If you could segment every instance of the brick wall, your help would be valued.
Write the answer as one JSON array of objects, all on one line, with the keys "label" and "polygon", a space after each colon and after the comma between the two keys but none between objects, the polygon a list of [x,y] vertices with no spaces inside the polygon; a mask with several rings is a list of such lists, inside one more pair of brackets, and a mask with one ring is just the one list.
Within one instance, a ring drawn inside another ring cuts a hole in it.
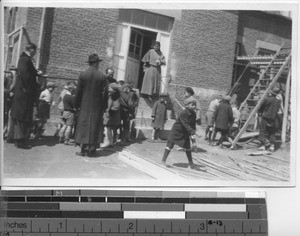
[{"label": "brick wall", "polygon": [[275,44],[280,45],[285,42],[290,45],[291,43],[292,21],[280,16],[276,16],[262,12],[252,11],[240,11],[239,16],[238,34],[243,36],[243,49],[242,54],[251,56],[255,53],[256,49],[256,44],[257,40],[265,41],[271,43]]},{"label": "brick wall", "polygon": [[233,64],[238,21],[238,15],[231,12],[221,11],[191,10],[183,10],[181,21],[175,20],[171,41],[171,44],[169,65],[169,72],[172,76],[172,80],[168,88],[171,93],[182,103],[185,86],[191,86],[195,91],[195,95],[199,100],[203,109],[203,119],[209,103],[217,94],[225,93],[229,90],[231,85]]},{"label": "brick wall", "polygon": [[[261,41],[267,43],[271,45],[275,45],[280,46],[283,42],[287,45],[291,44],[292,21],[284,17],[276,15],[269,14],[264,12],[256,11],[239,11],[239,17],[238,34],[242,39],[242,50],[241,54],[251,56],[255,53],[258,48],[257,41]],[[250,69],[246,71],[246,72],[241,81],[242,85],[239,92],[238,97],[241,102],[246,98],[250,90],[249,87],[249,83],[251,79],[257,80],[259,76],[257,73],[260,69]],[[280,86],[283,90],[284,88],[285,81],[280,81],[284,83]],[[275,51],[278,49],[274,48],[269,50]]]},{"label": "brick wall", "polygon": [[[211,100],[218,94],[225,94],[231,87],[233,65],[236,39],[238,34],[243,36],[244,55],[253,55],[257,40],[280,44],[284,41],[289,40],[287,35],[291,35],[291,25],[289,21],[281,17],[269,15],[265,13],[244,11],[243,12],[208,10],[183,10],[181,20],[175,19],[171,36],[170,53],[168,57],[168,73],[173,77],[168,87],[169,92],[182,103],[185,86],[191,86],[195,91],[195,97],[201,101],[203,118]],[[112,63],[111,52],[113,50],[118,22],[118,9],[64,8],[47,8],[44,35],[44,41],[42,49],[42,68],[58,86],[54,97],[56,101],[66,79],[77,79],[80,72],[88,67],[86,61],[89,54],[97,52],[103,60],[100,66],[101,72]],[[32,42],[37,43],[38,41],[42,8],[28,8],[26,29]]]},{"label": "brick wall", "polygon": [[[106,51],[113,45],[117,28],[118,9],[90,9],[68,8],[47,8],[45,15],[44,36],[42,51],[41,69],[50,76],[48,79],[56,83],[57,87],[53,95],[54,101],[58,101],[60,93],[65,82],[77,80],[80,72],[88,68],[87,60],[90,53],[97,53],[103,61],[100,64],[100,71],[104,71],[111,63],[111,55]],[[28,33],[35,43],[37,43],[39,30],[41,21],[42,8],[29,8],[30,10],[27,23],[28,27]],[[51,108],[51,117],[50,121],[54,122],[58,120],[58,111],[57,106]]]},{"label": "brick wall", "polygon": [[118,10],[116,9],[95,9],[63,8],[48,9],[47,20],[48,18],[47,30],[45,33],[45,51],[49,50],[48,57],[43,60],[46,64],[48,74],[55,77],[77,79],[80,72],[88,67],[86,62],[89,54],[93,53],[97,53],[103,60],[100,66],[100,70],[104,71],[106,67],[110,64],[112,58],[107,54],[107,50],[111,45],[111,43],[115,38],[117,28]]}]

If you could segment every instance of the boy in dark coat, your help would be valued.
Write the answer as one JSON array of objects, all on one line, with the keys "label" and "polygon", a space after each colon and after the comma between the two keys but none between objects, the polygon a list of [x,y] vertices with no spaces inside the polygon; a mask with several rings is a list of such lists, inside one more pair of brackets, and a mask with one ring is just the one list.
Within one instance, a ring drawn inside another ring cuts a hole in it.
[{"label": "boy in dark coat", "polygon": [[195,141],[196,123],[196,115],[195,111],[197,103],[195,99],[191,97],[191,98],[186,100],[186,109],[181,112],[178,117],[172,128],[170,133],[168,137],[168,140],[161,163],[166,166],[166,161],[169,154],[171,150],[175,144],[185,149],[189,164],[189,168],[196,168],[196,166],[193,162],[192,157],[192,153],[190,139],[191,138],[193,142]]},{"label": "boy in dark coat", "polygon": [[231,98],[228,94],[227,96],[225,96],[219,105],[216,111],[215,116],[215,133],[216,135],[218,131],[219,132],[221,133],[221,137],[219,142],[220,144],[220,148],[223,148],[223,141],[227,140],[228,142],[229,140],[229,136],[228,138],[229,133],[229,129],[234,121],[233,116],[232,107],[231,109],[230,102]]},{"label": "boy in dark coat", "polygon": [[121,124],[120,128],[121,144],[124,145],[128,142],[130,143],[131,142],[130,133],[131,122],[135,117],[137,106],[138,108],[139,99],[138,95],[132,87],[133,85],[130,83],[124,83],[120,88],[120,99],[121,109],[120,107],[121,115]]},{"label": "boy in dark coat", "polygon": [[262,103],[258,111],[258,112],[260,119],[259,140],[260,138],[261,145],[258,150],[265,150],[266,148],[267,139],[270,143],[269,151],[274,151],[275,149],[275,143],[276,139],[275,132],[276,134],[275,120],[277,116],[277,113],[280,107],[281,103],[281,101],[276,98],[276,97],[280,91],[279,87],[274,87],[268,96]]},{"label": "boy in dark coat", "polygon": [[152,110],[152,121],[151,126],[153,127],[151,140],[157,140],[160,130],[164,130],[164,125],[167,119],[167,109],[166,94],[161,94],[160,97],[160,99],[154,103]]}]

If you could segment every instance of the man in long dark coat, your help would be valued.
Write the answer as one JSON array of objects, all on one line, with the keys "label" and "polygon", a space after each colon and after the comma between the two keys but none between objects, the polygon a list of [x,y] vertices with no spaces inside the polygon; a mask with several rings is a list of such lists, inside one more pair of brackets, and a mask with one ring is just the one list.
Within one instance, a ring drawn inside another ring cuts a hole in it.
[{"label": "man in long dark coat", "polygon": [[80,109],[77,121],[75,136],[75,143],[81,145],[81,151],[76,153],[76,155],[83,156],[90,156],[94,154],[97,148],[103,140],[103,113],[107,107],[107,103],[108,95],[106,77],[104,74],[99,71],[99,66],[100,60],[97,54],[93,54],[89,56],[88,61],[90,68],[80,74],[78,83],[77,90],[75,97],[75,107]]},{"label": "man in long dark coat", "polygon": [[14,138],[16,147],[28,149],[30,147],[27,142],[29,135],[29,130],[32,123],[33,110],[34,102],[36,101],[37,95],[38,86],[36,78],[38,73],[32,62],[32,58],[36,53],[37,46],[31,43],[26,46],[26,51],[21,54],[18,64],[16,83],[15,85],[13,102],[12,106],[11,115],[13,120],[14,128]]}]

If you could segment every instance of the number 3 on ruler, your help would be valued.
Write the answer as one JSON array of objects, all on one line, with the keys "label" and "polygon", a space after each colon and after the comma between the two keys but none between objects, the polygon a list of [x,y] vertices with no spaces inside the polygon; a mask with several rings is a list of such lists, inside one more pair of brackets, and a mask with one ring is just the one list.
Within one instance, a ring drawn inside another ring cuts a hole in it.
[{"label": "number 3 on ruler", "polygon": [[205,230],[205,225],[206,224],[202,223],[200,225],[200,230]]}]

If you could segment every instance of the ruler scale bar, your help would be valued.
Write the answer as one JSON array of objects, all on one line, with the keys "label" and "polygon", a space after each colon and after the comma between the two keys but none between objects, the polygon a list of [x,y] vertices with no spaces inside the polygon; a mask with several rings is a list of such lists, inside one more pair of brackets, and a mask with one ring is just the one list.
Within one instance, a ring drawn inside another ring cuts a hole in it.
[{"label": "ruler scale bar", "polygon": [[245,236],[268,235],[268,227],[266,197],[264,192],[235,192],[159,191],[95,190],[23,190],[21,191],[1,191],[0,198],[0,236],[38,236],[51,235],[102,236],[152,236],[206,236],[237,236],[241,235]]},{"label": "ruler scale bar", "polygon": [[[248,233],[252,232],[259,233],[267,233],[267,220],[242,220],[238,219],[232,220],[228,219],[224,220],[214,219],[216,220],[174,220],[158,219],[149,221],[145,219],[121,220],[79,219],[38,219],[34,218],[30,219],[25,219],[17,218],[19,219],[8,218],[3,222],[5,230],[19,232],[42,232],[40,233],[49,232],[68,232],[72,231],[81,232],[110,232],[127,233],[129,230],[132,233],[151,232],[155,226],[156,230],[160,231],[177,233],[181,232],[190,233],[209,232],[234,233],[232,232],[240,233],[244,232]],[[100,228],[101,222],[103,226]]]}]

